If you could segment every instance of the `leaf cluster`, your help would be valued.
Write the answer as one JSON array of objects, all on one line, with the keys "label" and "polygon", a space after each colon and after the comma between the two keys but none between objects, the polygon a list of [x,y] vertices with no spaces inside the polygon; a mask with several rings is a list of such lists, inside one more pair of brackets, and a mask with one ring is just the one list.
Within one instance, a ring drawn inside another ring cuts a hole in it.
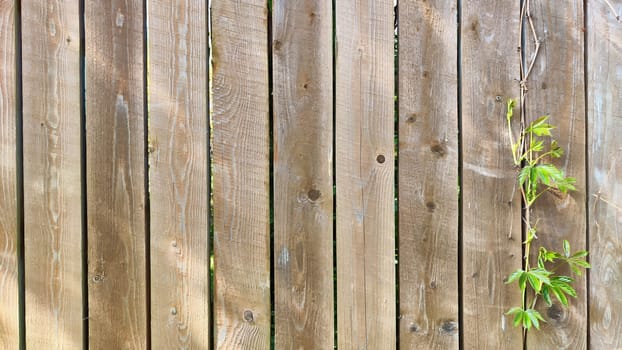
[{"label": "leaf cluster", "polygon": [[[574,190],[575,178],[566,176],[564,172],[552,164],[544,162],[548,158],[560,158],[563,154],[563,150],[552,136],[551,132],[555,127],[548,123],[549,116],[543,116],[532,122],[519,133],[518,137],[515,142],[511,125],[515,101],[510,99],[507,104],[507,110],[506,117],[512,145],[512,152],[514,163],[517,167],[522,167],[518,176],[519,184],[524,189],[527,206],[531,206],[543,193],[552,190],[557,190],[563,193]],[[550,139],[550,148],[545,149],[545,140]],[[546,187],[541,190],[541,186]]]}]

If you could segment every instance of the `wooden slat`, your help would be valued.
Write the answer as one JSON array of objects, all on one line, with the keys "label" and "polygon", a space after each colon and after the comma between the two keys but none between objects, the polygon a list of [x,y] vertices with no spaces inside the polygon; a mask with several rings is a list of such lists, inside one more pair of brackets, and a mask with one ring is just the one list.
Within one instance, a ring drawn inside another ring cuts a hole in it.
[{"label": "wooden slat", "polygon": [[149,176],[151,223],[151,287],[151,311],[152,345],[154,349],[177,348],[209,349],[209,249],[208,244],[209,224],[208,131],[207,94],[207,21],[206,2],[159,0],[150,2],[148,9],[149,39],[148,45],[149,79],[148,93],[149,113]]},{"label": "wooden slat", "polygon": [[[554,161],[555,165],[577,180],[576,191],[567,196],[550,192],[542,196],[535,202],[531,215],[532,224],[537,223],[538,239],[532,243],[532,266],[537,260],[538,248],[542,246],[550,250],[562,251],[563,239],[568,239],[573,250],[586,249],[585,170],[585,124],[583,20],[583,3],[574,1],[564,6],[545,0],[531,0],[531,7],[536,30],[544,40],[534,69],[529,77],[526,110],[529,122],[543,115],[550,115],[552,124],[556,126],[553,135],[565,152],[563,157]],[[574,285],[579,297],[570,301],[570,307],[566,309],[557,302],[550,308],[541,301],[537,308],[547,321],[542,326],[542,331],[529,331],[527,339],[527,349],[585,349],[587,345],[587,303],[585,275],[577,278]],[[526,57],[531,57],[534,51],[533,45],[526,45]],[[570,276],[569,268],[556,269],[557,274]],[[532,43],[531,36],[526,37],[527,42]]]},{"label": "wooden slat", "polygon": [[80,349],[82,345],[82,277],[81,238],[80,117],[80,66],[79,1],[62,2],[26,0],[22,2],[22,20],[23,94],[25,103],[23,107],[24,163],[24,209],[25,231],[24,235],[26,306],[26,347],[36,349]]},{"label": "wooden slat", "polygon": [[399,242],[400,264],[399,272],[400,308],[400,349],[457,349],[459,344],[458,319],[458,187],[458,152],[457,69],[457,2],[440,0],[427,2],[413,1],[399,1],[399,109],[400,113],[399,130]]},{"label": "wooden slat", "polygon": [[273,2],[273,16],[274,126],[274,195],[275,309],[276,349],[333,349],[333,243],[332,118],[332,3],[321,0],[280,0]]},{"label": "wooden slat", "polygon": [[216,347],[220,349],[267,349],[270,345],[270,333],[271,313],[270,307],[269,146],[269,110],[267,4],[265,0],[232,0],[212,2],[213,86],[213,145],[215,298],[214,307]]},{"label": "wooden slat", "polygon": [[[589,274],[590,296],[589,304],[590,334],[590,349],[615,349],[622,348],[622,299],[619,294],[622,289],[622,229],[620,225],[622,214],[622,144],[622,55],[622,24],[616,21],[614,15],[604,2],[589,1],[587,21],[588,118],[589,202],[589,246],[592,268]],[[618,5],[617,11],[622,10]]]},{"label": "wooden slat", "polygon": [[340,349],[394,349],[396,345],[396,322],[394,202],[394,156],[393,152],[394,84],[394,61],[393,0],[370,1],[336,1],[336,39],[337,43],[336,70],[336,144],[337,298],[338,345]]},{"label": "wooden slat", "polygon": [[17,234],[17,178],[16,171],[17,167],[16,158],[16,69],[15,46],[15,1],[2,1],[0,5],[0,348],[10,350],[18,349],[19,345],[18,275],[17,250],[18,239]]},{"label": "wooden slat", "polygon": [[515,50],[519,42],[519,2],[506,3],[478,0],[463,3],[461,22],[462,82],[462,189],[463,227],[462,231],[463,253],[462,266],[464,349],[520,349],[522,345],[521,329],[513,327],[511,318],[503,314],[510,308],[521,305],[521,292],[515,284],[506,285],[503,280],[521,266],[521,197],[516,182],[517,173],[513,164],[505,117],[506,98],[518,98],[519,57]]},{"label": "wooden slat", "polygon": [[143,0],[121,1],[105,1],[89,0],[85,2],[86,96],[87,185],[89,344],[93,349],[108,348],[122,348],[145,349],[147,340],[146,296],[144,158],[143,33]]}]

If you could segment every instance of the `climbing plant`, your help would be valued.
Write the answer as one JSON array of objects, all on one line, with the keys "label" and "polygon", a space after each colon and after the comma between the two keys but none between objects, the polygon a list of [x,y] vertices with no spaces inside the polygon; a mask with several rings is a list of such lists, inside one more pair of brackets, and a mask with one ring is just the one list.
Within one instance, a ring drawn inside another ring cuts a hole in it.
[{"label": "climbing plant", "polygon": [[[522,327],[524,336],[532,328],[539,329],[544,319],[536,308],[539,300],[551,306],[556,299],[562,306],[568,306],[570,297],[577,297],[577,292],[573,286],[576,276],[580,276],[583,270],[591,267],[587,260],[588,252],[584,250],[572,251],[568,240],[563,240],[561,250],[553,250],[540,246],[536,254],[532,254],[532,246],[538,240],[538,222],[532,222],[530,212],[541,196],[548,192],[556,192],[563,195],[575,190],[575,179],[568,176],[550,161],[563,156],[563,150],[553,137],[554,126],[549,122],[549,115],[542,116],[528,123],[529,118],[526,114],[525,102],[527,97],[527,82],[538,57],[541,44],[531,16],[530,0],[524,0],[521,10],[519,33],[523,33],[523,27],[527,26],[525,32],[533,42],[534,51],[525,64],[523,60],[523,54],[519,45],[519,52],[521,65],[520,90],[520,123],[512,123],[517,101],[510,99],[507,103],[506,118],[512,158],[517,170],[517,182],[523,201],[523,212],[522,217],[525,227],[523,266],[511,274],[505,283],[516,283],[522,294],[522,304],[509,309],[506,314],[513,316],[513,326]],[[557,272],[562,265],[568,265],[570,273],[566,275]],[[515,130],[514,125],[519,125],[519,130]]]}]

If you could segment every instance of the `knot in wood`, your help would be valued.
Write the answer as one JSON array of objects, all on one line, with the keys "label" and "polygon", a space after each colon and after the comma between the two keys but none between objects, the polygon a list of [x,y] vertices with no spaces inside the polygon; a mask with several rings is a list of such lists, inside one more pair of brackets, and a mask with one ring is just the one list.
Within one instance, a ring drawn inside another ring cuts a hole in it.
[{"label": "knot in wood", "polygon": [[307,194],[308,198],[312,201],[316,201],[321,196],[321,192],[319,190],[315,189],[310,189]]},{"label": "knot in wood", "polygon": [[250,310],[245,310],[243,314],[243,317],[245,321],[249,322],[253,322],[254,320],[254,316],[252,311]]}]

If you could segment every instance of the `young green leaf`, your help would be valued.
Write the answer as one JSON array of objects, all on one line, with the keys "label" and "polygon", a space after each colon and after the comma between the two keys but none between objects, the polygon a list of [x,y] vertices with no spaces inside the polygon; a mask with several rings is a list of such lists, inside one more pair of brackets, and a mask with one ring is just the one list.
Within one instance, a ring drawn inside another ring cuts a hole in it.
[{"label": "young green leaf", "polygon": [[539,320],[543,321],[545,322],[544,318],[541,315],[537,310],[533,309],[526,309],[525,313],[535,328],[539,330],[540,328]]},{"label": "young green leaf", "polygon": [[511,119],[513,115],[513,110],[515,105],[515,101],[512,99],[508,99],[507,104],[507,108],[506,117],[508,121],[511,120]]},{"label": "young green leaf", "polygon": [[522,269],[520,269],[515,271],[509,276],[509,277],[507,281],[504,283],[508,284],[512,283],[512,282],[521,277],[524,272]]},{"label": "young green leaf", "polygon": [[563,247],[564,255],[566,258],[570,257],[570,245],[568,241],[569,240],[564,240],[563,243]]},{"label": "young green leaf", "polygon": [[527,133],[532,133],[538,136],[551,136],[551,132],[550,131],[555,127],[545,122],[548,120],[549,116],[542,116],[530,124],[528,128],[524,131]]}]

